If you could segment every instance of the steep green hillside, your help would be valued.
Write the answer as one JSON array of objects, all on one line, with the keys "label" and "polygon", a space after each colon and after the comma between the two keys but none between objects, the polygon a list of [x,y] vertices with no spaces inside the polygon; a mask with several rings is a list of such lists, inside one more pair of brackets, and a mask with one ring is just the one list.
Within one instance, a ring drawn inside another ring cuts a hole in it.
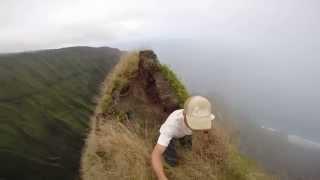
[{"label": "steep green hillside", "polygon": [[4,54],[0,55],[0,163],[0,179],[30,179],[34,180],[39,179],[78,179],[79,160],[85,134],[88,127],[88,120],[93,111],[95,104],[93,98],[97,93],[99,89],[99,85],[104,78],[106,74],[118,60],[121,53],[119,50],[105,47],[101,48],[76,47],[51,50],[47,50],[14,54]]}]

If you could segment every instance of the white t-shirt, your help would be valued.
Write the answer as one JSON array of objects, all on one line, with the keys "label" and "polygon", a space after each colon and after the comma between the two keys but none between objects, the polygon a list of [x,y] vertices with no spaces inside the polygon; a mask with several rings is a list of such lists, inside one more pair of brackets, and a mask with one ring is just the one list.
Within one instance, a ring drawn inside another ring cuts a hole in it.
[{"label": "white t-shirt", "polygon": [[187,127],[184,121],[183,110],[185,109],[178,109],[180,110],[176,110],[170,114],[166,120],[162,125],[160,129],[160,135],[158,139],[157,144],[159,144],[167,147],[169,144],[171,139],[174,138],[179,138],[183,137],[187,135],[191,135],[192,134],[192,130]]}]

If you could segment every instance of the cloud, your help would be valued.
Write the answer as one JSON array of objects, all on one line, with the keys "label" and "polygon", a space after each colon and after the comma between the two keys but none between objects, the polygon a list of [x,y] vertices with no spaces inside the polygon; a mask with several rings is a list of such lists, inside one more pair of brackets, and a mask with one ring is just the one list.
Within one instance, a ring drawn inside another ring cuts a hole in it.
[{"label": "cloud", "polygon": [[258,39],[266,44],[269,38],[284,38],[296,40],[297,34],[310,34],[319,30],[319,23],[317,22],[319,15],[317,8],[319,3],[314,0],[301,2],[297,0],[292,1],[286,0],[282,1],[270,0],[255,1],[251,0],[204,0],[200,1],[140,0],[136,1],[126,0],[109,1],[101,0],[58,0],[54,1],[44,0],[2,0],[0,8],[0,52],[59,47],[70,44],[107,45],[111,42],[126,41],[133,39],[139,39],[143,40],[157,38],[200,38],[214,41],[218,40],[233,43],[252,43]]},{"label": "cloud", "polygon": [[0,11],[0,52],[11,51],[16,51],[32,49],[58,47],[64,44],[97,44],[121,38],[125,38],[132,33],[138,31],[138,25],[141,24],[135,13],[134,8],[130,8],[130,1],[126,2],[110,2],[97,0],[89,1],[39,1],[33,0],[29,1],[24,0],[20,1],[7,1],[1,2]]}]

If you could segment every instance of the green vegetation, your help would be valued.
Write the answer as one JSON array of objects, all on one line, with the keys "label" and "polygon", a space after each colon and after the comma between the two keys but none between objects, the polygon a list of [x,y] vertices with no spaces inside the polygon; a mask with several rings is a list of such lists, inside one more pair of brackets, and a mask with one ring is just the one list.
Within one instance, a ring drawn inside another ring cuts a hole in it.
[{"label": "green vegetation", "polygon": [[107,111],[112,102],[112,94],[120,93],[121,89],[125,87],[128,83],[130,78],[135,74],[136,74],[138,70],[138,66],[139,58],[138,52],[135,52],[124,55],[123,56],[108,76],[107,81],[106,83],[105,81],[105,86],[108,87],[104,93],[103,94],[101,107],[103,111]]},{"label": "green vegetation", "polygon": [[186,88],[185,87],[178,78],[174,72],[170,69],[168,65],[162,64],[161,63],[160,68],[161,72],[164,77],[168,80],[171,86],[174,91],[174,92],[178,98],[180,106],[182,108],[185,101],[189,96],[189,94]]},{"label": "green vegetation", "polygon": [[226,164],[224,173],[226,177],[226,179],[231,179],[229,180],[235,179],[240,180],[257,179],[262,180],[275,179],[270,176],[266,176],[261,169],[260,170],[255,162],[240,154],[236,148],[232,145],[228,146],[229,154]]},{"label": "green vegetation", "polygon": [[88,120],[95,107],[93,97],[98,93],[99,87],[105,76],[119,58],[120,51],[115,49],[105,48],[74,47],[70,48],[13,54],[0,55],[0,162],[0,179],[73,179],[77,178],[79,166],[80,154],[88,125]]},{"label": "green vegetation", "polygon": [[[93,126],[86,141],[86,145],[83,152],[81,164],[81,171],[83,180],[102,179],[134,179],[145,180],[156,179],[150,164],[150,155],[157,138],[161,123],[169,115],[163,111],[163,104],[153,102],[152,98],[157,99],[157,97],[151,96],[157,93],[147,93],[144,83],[153,83],[153,81],[146,80],[155,75],[158,71],[151,72],[153,75],[138,77],[137,74],[139,58],[138,54],[135,52],[124,57],[115,67],[105,83],[104,97],[98,107],[105,114],[105,118],[93,119]],[[240,154],[234,145],[230,144],[230,138],[224,129],[216,123],[215,128],[209,131],[209,142],[204,141],[201,133],[194,132],[192,136],[193,142],[192,151],[188,150],[177,144],[177,150],[179,153],[179,164],[176,168],[165,165],[165,171],[170,179],[181,180],[204,179],[227,180],[262,180],[273,179],[257,167],[255,163]],[[171,91],[175,91],[174,95],[166,94],[172,98],[177,95],[181,107],[188,96],[187,90],[174,73],[165,65],[160,65],[161,73],[167,80],[171,87]],[[119,97],[118,93],[121,89],[129,85],[129,92],[124,96]],[[156,86],[158,89],[149,88],[160,93],[161,86]],[[110,113],[111,108],[116,110]]]},{"label": "green vegetation", "polygon": [[[236,180],[259,179],[270,179],[271,177],[264,174],[262,170],[258,168],[255,162],[240,154],[233,144],[229,144],[227,149],[228,153],[227,159],[224,167],[222,171],[223,177],[220,179],[226,179],[231,180],[238,179]],[[175,73],[171,70],[169,66],[164,64],[160,64],[161,73],[169,82],[172,88],[179,100],[180,107],[183,107],[183,104],[188,97],[189,97],[189,93],[185,87],[181,82]]]}]

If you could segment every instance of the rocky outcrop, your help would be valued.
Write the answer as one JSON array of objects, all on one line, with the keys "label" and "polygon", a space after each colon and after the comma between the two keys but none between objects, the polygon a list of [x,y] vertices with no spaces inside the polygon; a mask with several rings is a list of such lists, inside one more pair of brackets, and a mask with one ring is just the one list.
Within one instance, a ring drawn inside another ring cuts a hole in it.
[{"label": "rocky outcrop", "polygon": [[153,102],[162,104],[163,108],[164,111],[169,113],[179,108],[179,103],[177,98],[173,90],[168,81],[162,74],[160,68],[160,64],[155,53],[153,51],[149,50],[143,50],[145,51],[140,51],[139,56],[139,78],[143,84],[144,87],[146,92]]},{"label": "rocky outcrop", "polygon": [[[154,52],[150,50],[145,50],[138,53],[134,52],[130,54],[117,64],[113,71],[106,80],[107,82],[105,87],[104,96],[101,100],[101,106],[97,106],[96,112],[101,112],[101,114],[96,114],[96,118],[92,118],[92,127],[89,135],[86,141],[86,147],[83,151],[81,172],[83,180],[102,179],[140,179],[145,180],[156,179],[150,164],[150,155],[159,135],[159,129],[170,113],[181,106],[185,100],[189,95],[174,73],[166,66],[160,64]],[[258,170],[254,169],[247,162],[229,143],[229,139],[224,130],[216,123],[215,128],[209,131],[205,137],[201,131],[194,131],[192,137],[192,151],[182,145],[177,145],[177,151],[179,154],[179,166],[172,168],[166,165],[165,170],[169,179],[185,180],[198,179],[259,179],[263,180],[270,179]]]}]

